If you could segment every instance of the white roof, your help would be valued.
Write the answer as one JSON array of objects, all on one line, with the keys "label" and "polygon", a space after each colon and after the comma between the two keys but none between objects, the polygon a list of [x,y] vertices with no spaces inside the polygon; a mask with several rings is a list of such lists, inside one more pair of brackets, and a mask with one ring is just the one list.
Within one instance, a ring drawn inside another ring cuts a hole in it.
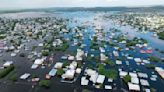
[{"label": "white roof", "polygon": [[147,60],[143,60],[143,62],[149,64],[151,62]]},{"label": "white roof", "polygon": [[128,84],[129,90],[140,91],[140,86],[136,84],[131,83],[129,82]]},{"label": "white roof", "polygon": [[3,66],[3,67],[7,67],[11,65],[12,63],[13,65],[13,61],[8,61],[4,63]]},{"label": "white roof", "polygon": [[113,51],[114,56],[119,56],[119,55],[117,51]]},{"label": "white roof", "polygon": [[120,65],[121,63],[122,65],[122,61],[118,60],[116,60],[116,64]]},{"label": "white roof", "polygon": [[98,73],[96,73],[92,75],[91,76],[89,80],[93,82],[94,83],[96,83],[98,75]]},{"label": "white roof", "polygon": [[82,61],[83,60],[81,56],[76,56],[76,60],[78,61]]},{"label": "white roof", "polygon": [[55,75],[57,71],[56,69],[51,69],[51,71],[49,73],[50,76],[55,76]]},{"label": "white roof", "polygon": [[148,81],[144,79],[140,79],[140,81],[141,85],[145,86],[149,86],[149,82]]},{"label": "white roof", "polygon": [[145,92],[151,92],[150,89],[145,89]]},{"label": "white roof", "polygon": [[77,68],[76,71],[76,73],[80,74],[81,72],[81,68]]},{"label": "white roof", "polygon": [[164,69],[160,67],[155,67],[155,70],[158,71],[164,71]]},{"label": "white roof", "polygon": [[141,78],[148,78],[148,75],[145,73],[138,73],[138,76]]},{"label": "white roof", "polygon": [[65,56],[62,56],[61,59],[67,59],[69,57]]},{"label": "white roof", "polygon": [[62,62],[57,62],[54,66],[54,68],[58,68],[56,69],[61,68],[62,68],[63,64]]},{"label": "white roof", "polygon": [[102,52],[100,55],[100,59],[101,61],[105,61],[108,57],[106,57]]},{"label": "white roof", "polygon": [[142,60],[139,58],[134,58],[134,61],[140,63]]},{"label": "white roof", "polygon": [[104,83],[105,77],[104,75],[98,75],[97,81],[95,82],[102,84]]},{"label": "white roof", "polygon": [[133,59],[133,57],[127,57],[127,59]]},{"label": "white roof", "polygon": [[84,56],[84,51],[80,50],[82,49],[77,49],[76,60],[81,61],[82,59],[83,54]]},{"label": "white roof", "polygon": [[74,61],[69,65],[74,67],[73,68],[74,70],[77,66],[77,62]]},{"label": "white roof", "polygon": [[88,80],[84,77],[82,77],[81,80],[81,85],[88,85],[89,81],[90,80]]},{"label": "white roof", "polygon": [[26,79],[31,75],[28,73],[26,73],[22,75],[21,74],[20,79]]},{"label": "white roof", "polygon": [[74,60],[75,57],[74,56],[70,56],[69,55],[68,60]]},{"label": "white roof", "polygon": [[131,77],[131,82],[135,84],[139,84],[139,79],[136,77]]},{"label": "white roof", "polygon": [[137,74],[132,72],[129,72],[129,75],[132,77],[137,77]]},{"label": "white roof", "polygon": [[108,77],[108,82],[113,82],[113,79],[109,78]]},{"label": "white roof", "polygon": [[105,89],[112,89],[112,86],[110,85],[105,85]]},{"label": "white roof", "polygon": [[84,55],[84,51],[80,50],[82,49],[77,49],[77,56],[81,56]]},{"label": "white roof", "polygon": [[16,53],[11,53],[12,58],[13,57],[16,56]]},{"label": "white roof", "polygon": [[86,69],[85,71],[89,77],[90,76],[96,74],[96,71],[91,69]]},{"label": "white roof", "polygon": [[44,60],[42,59],[36,59],[34,63],[34,64],[38,64],[38,65],[42,64]]},{"label": "white roof", "polygon": [[119,75],[123,77],[127,75],[128,73],[129,72],[121,71],[120,70]]},{"label": "white roof", "polygon": [[162,78],[164,79],[164,69],[161,67],[155,67],[155,69]]},{"label": "white roof", "polygon": [[74,77],[75,71],[76,70],[70,70],[72,69],[68,70],[64,73],[66,74],[61,75],[63,76],[61,77],[65,79],[66,78],[72,79]]},{"label": "white roof", "polygon": [[76,67],[72,64],[70,64],[69,67],[71,69],[75,69]]},{"label": "white roof", "polygon": [[35,69],[40,65],[35,64],[34,63],[31,67],[31,69]]},{"label": "white roof", "polygon": [[105,51],[105,49],[101,47],[99,47],[100,52],[104,53]]},{"label": "white roof", "polygon": [[39,43],[38,46],[43,46],[43,43]]},{"label": "white roof", "polygon": [[156,81],[157,79],[153,77],[149,78],[153,81]]}]

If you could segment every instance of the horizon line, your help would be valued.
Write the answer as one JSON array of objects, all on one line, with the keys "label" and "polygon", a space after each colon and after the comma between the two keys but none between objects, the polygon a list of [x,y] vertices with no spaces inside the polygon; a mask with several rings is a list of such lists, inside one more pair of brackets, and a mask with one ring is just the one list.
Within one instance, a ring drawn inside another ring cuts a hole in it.
[{"label": "horizon line", "polygon": [[69,6],[65,7],[61,6],[56,6],[52,7],[54,6],[48,7],[38,7],[24,8],[11,8],[5,9],[7,8],[3,9],[0,9],[0,11],[11,11],[24,10],[38,9],[44,9],[57,8],[116,8],[117,7],[117,8],[121,7],[128,8],[138,8],[145,7],[143,8],[156,7],[164,7],[164,5],[136,5],[138,6],[91,6],[87,7],[79,6]]}]

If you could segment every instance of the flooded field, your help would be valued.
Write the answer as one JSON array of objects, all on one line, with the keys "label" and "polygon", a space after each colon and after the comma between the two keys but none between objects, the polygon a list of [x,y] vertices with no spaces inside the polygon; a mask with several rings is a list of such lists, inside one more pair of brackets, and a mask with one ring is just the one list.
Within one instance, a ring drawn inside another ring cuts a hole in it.
[{"label": "flooded field", "polygon": [[[117,19],[105,17],[106,16],[117,14],[117,12],[86,12],[79,11],[77,12],[53,12],[46,14],[40,14],[43,16],[39,16],[38,12],[33,12],[34,17],[29,16],[28,12],[19,14],[9,15],[9,17],[5,15],[1,15],[1,21],[4,22],[3,18],[5,17],[9,23],[14,21],[15,25],[14,29],[5,32],[6,38],[0,40],[5,43],[3,48],[7,47],[14,46],[14,50],[9,51],[8,52],[6,48],[1,50],[0,64],[1,68],[5,62],[9,61],[13,61],[15,68],[11,73],[15,71],[17,75],[17,81],[13,81],[9,80],[10,74],[5,77],[0,79],[0,86],[1,92],[60,92],[110,92],[127,92],[131,91],[148,92],[163,92],[164,88],[164,78],[159,75],[156,69],[160,68],[164,69],[164,41],[155,37],[151,31],[141,32],[136,28],[129,25],[122,25]],[[39,85],[41,83],[31,81],[34,75],[41,80],[45,80],[45,79],[50,81],[50,87],[46,88]],[[57,74],[49,79],[45,78],[46,74],[48,74],[53,68],[58,71],[62,69],[64,73],[58,76]],[[44,58],[44,62],[35,69],[31,69],[31,66],[35,63],[36,59],[41,59]],[[66,76],[68,70],[74,72],[81,69],[80,73],[74,73],[73,79]],[[25,73],[29,73],[31,76],[24,80],[19,77]],[[126,83],[124,79],[126,75],[131,76],[131,80]],[[18,46],[11,42],[12,38],[15,42],[19,38],[20,43]],[[56,66],[54,65],[60,62],[63,66],[59,68],[54,67]],[[106,77],[99,82],[98,80],[99,75]],[[96,76],[95,81],[91,80],[92,74]],[[132,83],[134,87],[130,88],[128,83]],[[18,17],[24,20],[18,20],[14,20]],[[87,83],[82,84],[83,78]],[[41,35],[36,34],[42,31]],[[76,67],[71,66],[72,62]],[[12,53],[16,53],[16,55],[11,55]],[[23,56],[19,55],[23,52]],[[32,58],[28,58],[30,54]],[[38,38],[33,38],[37,35]],[[34,23],[37,21],[40,23]],[[16,52],[17,49],[20,52]],[[26,34],[27,32],[30,36]],[[14,18],[12,19],[12,15]],[[39,18],[41,19],[34,19]]]}]

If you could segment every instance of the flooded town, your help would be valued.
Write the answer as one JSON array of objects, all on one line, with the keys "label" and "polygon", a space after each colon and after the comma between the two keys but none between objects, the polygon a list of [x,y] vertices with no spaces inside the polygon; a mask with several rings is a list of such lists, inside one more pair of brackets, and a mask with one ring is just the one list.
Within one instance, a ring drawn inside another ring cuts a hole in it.
[{"label": "flooded town", "polygon": [[107,11],[90,10],[62,11],[26,11],[7,13],[1,13],[0,16],[0,92],[163,92],[164,90],[164,11],[137,11],[131,10],[125,11],[119,10],[113,11]]}]

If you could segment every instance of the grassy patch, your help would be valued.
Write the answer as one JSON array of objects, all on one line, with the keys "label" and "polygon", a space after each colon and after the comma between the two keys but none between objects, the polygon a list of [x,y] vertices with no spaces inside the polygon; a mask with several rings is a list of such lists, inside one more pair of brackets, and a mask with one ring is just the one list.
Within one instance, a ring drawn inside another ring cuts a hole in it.
[{"label": "grassy patch", "polygon": [[161,32],[157,34],[159,38],[160,39],[164,40],[164,32]]},{"label": "grassy patch", "polygon": [[56,73],[57,76],[62,76],[60,75],[64,74],[64,70],[62,69],[58,69]]},{"label": "grassy patch", "polygon": [[131,81],[131,76],[129,75],[127,75],[123,77],[124,82],[127,83]]},{"label": "grassy patch", "polygon": [[150,61],[157,62],[161,61],[159,60],[161,59],[153,56],[152,55],[149,59],[150,59]]},{"label": "grassy patch", "polygon": [[42,80],[39,82],[39,86],[47,88],[51,87],[50,86],[50,80]]},{"label": "grassy patch", "polygon": [[105,63],[111,66],[115,66],[115,63],[112,61],[108,59],[103,63]]},{"label": "grassy patch", "polygon": [[9,75],[8,79],[14,82],[17,81],[18,76],[16,72],[14,71],[15,72],[11,72]]},{"label": "grassy patch", "polygon": [[8,67],[1,70],[0,71],[0,78],[4,78],[6,76],[13,70],[14,70],[14,65],[12,65]]},{"label": "grassy patch", "polygon": [[103,64],[99,64],[97,65],[98,67],[98,73],[102,75],[104,75],[109,78],[116,79],[117,78],[118,72],[116,70],[112,69],[105,69]]},{"label": "grassy patch", "polygon": [[155,69],[155,65],[151,64],[145,64],[145,67],[149,69]]}]

